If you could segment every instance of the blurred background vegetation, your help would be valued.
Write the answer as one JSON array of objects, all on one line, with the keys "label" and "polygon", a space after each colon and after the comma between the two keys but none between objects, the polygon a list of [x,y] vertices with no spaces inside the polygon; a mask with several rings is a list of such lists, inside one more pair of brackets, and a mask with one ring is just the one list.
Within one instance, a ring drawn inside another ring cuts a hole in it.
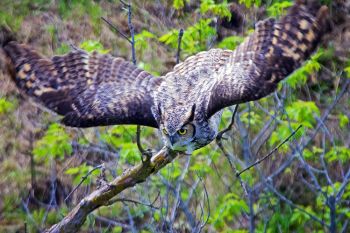
[{"label": "blurred background vegetation", "polygon": [[[325,0],[321,3],[328,5],[333,22],[333,31],[312,58],[280,85],[277,92],[264,99],[239,106],[233,130],[227,133],[223,141],[224,153],[215,142],[189,156],[180,157],[145,182],[126,191],[119,197],[123,200],[109,206],[100,208],[90,215],[80,232],[222,232],[349,232],[350,210],[350,123],[350,97],[348,89],[350,82],[350,38],[349,1],[339,0]],[[39,232],[59,221],[86,195],[98,187],[101,175],[110,181],[124,170],[142,160],[136,145],[136,126],[124,126],[102,127],[83,130],[65,127],[58,124],[59,117],[45,111],[20,94],[6,74],[0,72],[0,189],[0,232]],[[285,0],[240,0],[236,1],[192,0],[140,0],[132,2],[132,21],[135,27],[137,65],[157,76],[163,75],[175,65],[179,30],[184,29],[180,60],[198,52],[214,47],[233,49],[254,30],[254,23],[268,17],[280,17],[293,2]],[[131,60],[131,48],[129,42],[105,25],[100,17],[108,18],[124,35],[129,35],[127,11],[119,1],[77,0],[1,0],[0,5],[0,25],[6,25],[16,32],[20,41],[27,43],[47,56],[67,53],[73,45],[89,51],[95,50]],[[302,130],[269,159],[237,178],[234,174],[265,155],[288,136],[298,125],[303,125]],[[142,142],[145,147],[157,150],[163,146],[157,130],[142,127]],[[103,163],[106,170],[95,169],[73,194],[68,195],[89,171]],[[221,129],[229,124],[232,113],[231,108],[224,112]]]}]

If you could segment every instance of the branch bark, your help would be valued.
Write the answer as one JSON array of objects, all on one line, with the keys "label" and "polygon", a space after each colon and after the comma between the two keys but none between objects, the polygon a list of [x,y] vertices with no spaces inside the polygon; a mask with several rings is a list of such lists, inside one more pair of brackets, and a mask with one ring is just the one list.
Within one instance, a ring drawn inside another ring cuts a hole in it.
[{"label": "branch bark", "polygon": [[51,233],[61,232],[70,233],[77,232],[86,220],[86,217],[96,209],[102,206],[107,205],[111,199],[126,189],[144,181],[151,175],[158,172],[162,168],[172,161],[179,153],[169,150],[165,146],[156,154],[142,163],[139,164],[127,170],[121,175],[109,183],[96,190],[86,197],[73,209],[61,221],[45,231]]}]

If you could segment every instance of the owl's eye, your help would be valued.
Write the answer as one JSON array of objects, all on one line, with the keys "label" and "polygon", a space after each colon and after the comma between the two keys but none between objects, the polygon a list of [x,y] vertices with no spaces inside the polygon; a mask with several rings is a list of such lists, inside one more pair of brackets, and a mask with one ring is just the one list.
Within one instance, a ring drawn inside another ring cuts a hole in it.
[{"label": "owl's eye", "polygon": [[162,131],[164,133],[162,134],[168,135],[168,133],[166,129],[164,127]]},{"label": "owl's eye", "polygon": [[185,135],[187,133],[187,129],[181,129],[177,131],[179,132],[178,133],[181,135]]}]

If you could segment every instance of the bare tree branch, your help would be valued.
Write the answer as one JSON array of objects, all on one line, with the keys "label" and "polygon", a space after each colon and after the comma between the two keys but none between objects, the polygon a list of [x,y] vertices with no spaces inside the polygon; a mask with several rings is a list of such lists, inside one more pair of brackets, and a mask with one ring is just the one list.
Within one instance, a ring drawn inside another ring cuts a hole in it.
[{"label": "bare tree branch", "polygon": [[182,39],[184,32],[184,30],[182,29],[179,30],[178,41],[178,47],[176,57],[176,64],[178,64],[180,60],[181,46]]},{"label": "bare tree branch", "polygon": [[157,172],[162,168],[173,160],[178,154],[177,152],[171,151],[165,147],[149,159],[127,170],[121,175],[109,183],[96,190],[86,197],[73,209],[61,221],[45,231],[50,233],[57,232],[61,232],[70,233],[77,232],[85,221],[87,216],[96,209],[104,205],[114,197],[126,189],[144,181],[151,175]]}]

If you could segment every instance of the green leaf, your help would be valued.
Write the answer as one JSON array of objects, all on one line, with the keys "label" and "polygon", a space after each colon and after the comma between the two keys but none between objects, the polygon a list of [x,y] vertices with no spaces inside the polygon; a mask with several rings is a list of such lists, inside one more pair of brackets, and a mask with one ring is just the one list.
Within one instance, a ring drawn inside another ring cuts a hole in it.
[{"label": "green leaf", "polygon": [[245,37],[235,36],[231,36],[223,39],[218,45],[219,48],[226,49],[234,50],[239,44],[243,42],[244,38]]},{"label": "green leaf", "polygon": [[106,54],[110,52],[110,50],[106,49],[104,49],[103,45],[98,41],[91,40],[87,40],[83,42],[79,45],[80,48],[89,52],[97,51],[97,52],[102,54]]},{"label": "green leaf", "polygon": [[291,7],[293,4],[293,2],[288,1],[285,1],[281,2],[277,2],[273,4],[269,7],[267,9],[268,15],[272,17],[277,17],[284,14],[287,8]]},{"label": "green leaf", "polygon": [[349,123],[349,118],[345,115],[341,113],[339,115],[339,126],[342,128],[346,127]]},{"label": "green leaf", "polygon": [[261,5],[261,0],[239,0],[240,5],[241,4],[243,4],[248,8],[249,8],[253,6],[258,7]]},{"label": "green leaf", "polygon": [[344,69],[347,74],[347,77],[350,78],[350,66],[348,66]]},{"label": "green leaf", "polygon": [[333,147],[326,153],[325,158],[326,158],[328,162],[333,162],[340,161],[344,164],[349,161],[350,161],[350,149],[346,147],[342,146],[337,146]]},{"label": "green leaf", "polygon": [[0,115],[2,114],[6,114],[12,111],[16,108],[17,104],[18,103],[14,100],[10,101],[5,98],[0,98]]},{"label": "green leaf", "polygon": [[200,8],[200,12],[203,14],[210,12],[217,16],[224,18],[225,17],[229,19],[231,19],[232,16],[228,5],[227,0],[225,0],[221,3],[215,3],[215,1],[213,0],[201,0]]},{"label": "green leaf", "polygon": [[61,159],[63,159],[65,155],[70,155],[73,150],[71,144],[71,139],[69,135],[65,131],[63,127],[56,123],[51,124],[43,137],[35,143],[35,148],[34,146],[33,152],[35,159],[42,159],[48,161],[50,157]]},{"label": "green leaf", "polygon": [[[185,4],[185,0],[173,0],[173,6],[176,10],[180,10],[184,8]],[[190,2],[190,0],[186,0],[186,2]]]},{"label": "green leaf", "polygon": [[321,66],[319,62],[320,58],[326,54],[325,50],[319,49],[304,65],[295,71],[287,78],[285,82],[289,84],[292,88],[295,88],[306,84],[308,77],[309,76],[316,73],[320,70]]}]

